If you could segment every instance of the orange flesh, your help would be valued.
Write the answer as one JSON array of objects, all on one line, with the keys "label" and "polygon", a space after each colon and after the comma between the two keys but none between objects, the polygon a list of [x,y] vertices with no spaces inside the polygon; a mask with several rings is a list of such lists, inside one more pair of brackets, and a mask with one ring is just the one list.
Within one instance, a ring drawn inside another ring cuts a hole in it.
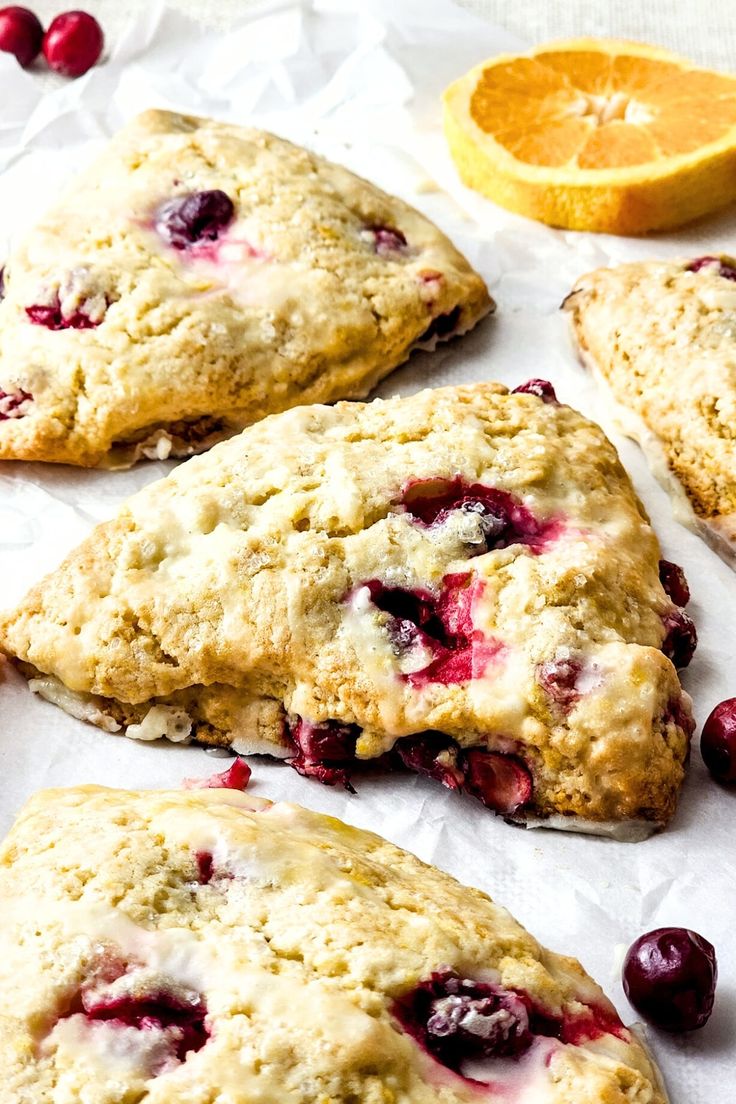
[{"label": "orange flesh", "polygon": [[543,52],[532,58],[522,57],[486,68],[482,74],[471,97],[470,112],[476,124],[520,161],[539,166],[602,169],[624,168],[690,152],[721,138],[736,125],[736,79],[701,70],[689,70],[673,62],[632,55],[614,55],[593,50]]}]

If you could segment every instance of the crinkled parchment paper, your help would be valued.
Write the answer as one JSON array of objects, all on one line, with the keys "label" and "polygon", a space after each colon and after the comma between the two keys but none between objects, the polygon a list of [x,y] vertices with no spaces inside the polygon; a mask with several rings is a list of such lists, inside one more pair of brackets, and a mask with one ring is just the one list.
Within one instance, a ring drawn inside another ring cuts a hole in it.
[{"label": "crinkled parchment paper", "polygon": [[[423,210],[453,238],[486,277],[500,309],[474,333],[432,355],[419,355],[382,385],[381,394],[410,393],[424,386],[494,378],[512,385],[532,375],[552,378],[560,397],[606,425],[608,412],[572,352],[559,303],[580,274],[598,265],[635,258],[709,253],[734,242],[735,216],[709,219],[676,235],[637,240],[559,232],[506,213],[459,185],[440,132],[439,94],[446,83],[485,56],[524,45],[443,0],[307,0],[256,7],[246,21],[220,37],[153,5],[132,24],[107,63],[77,81],[63,84],[19,70],[11,56],[0,55],[0,247],[5,248],[53,201],[62,182],[95,155],[106,137],[138,110],[159,106],[262,125],[345,163]],[[722,973],[716,1012],[706,1029],[679,1040],[649,1030],[649,1039],[666,1076],[674,1104],[725,1104],[736,1096],[736,797],[710,781],[695,750],[677,819],[666,833],[641,844],[624,844],[567,834],[513,829],[471,800],[452,795],[433,783],[411,777],[363,780],[355,797],[308,782],[283,765],[254,763],[254,793],[302,802],[381,833],[465,880],[489,891],[550,947],[577,956],[612,995],[627,1022],[634,1018],[620,987],[621,950],[644,930],[670,923],[694,927],[716,944]],[[140,744],[87,727],[31,695],[20,678],[6,669],[0,680],[1,829],[6,830],[25,797],[39,787],[87,782],[136,787],[177,786],[184,775],[208,774],[220,764],[200,749]],[[10,462],[0,467],[1,604],[10,605],[131,492],[165,473],[169,465],[153,463],[117,475]],[[736,578],[703,543],[672,520],[670,506],[634,444],[614,438],[656,527],[667,557],[683,564],[690,581],[701,646],[684,680],[701,722],[716,702],[735,693]]]}]

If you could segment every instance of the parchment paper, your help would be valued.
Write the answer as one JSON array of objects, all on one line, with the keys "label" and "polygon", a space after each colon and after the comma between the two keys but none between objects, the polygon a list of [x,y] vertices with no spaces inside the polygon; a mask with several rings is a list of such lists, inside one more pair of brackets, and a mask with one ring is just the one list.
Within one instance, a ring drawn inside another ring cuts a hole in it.
[{"label": "parchment paper", "polygon": [[[265,126],[334,158],[419,207],[449,233],[485,276],[498,303],[498,313],[468,337],[431,355],[418,355],[384,384],[381,394],[411,393],[423,386],[493,378],[513,385],[534,374],[552,379],[560,397],[605,424],[608,412],[573,355],[559,303],[577,277],[596,265],[650,256],[697,255],[734,246],[735,214],[706,220],[678,234],[637,240],[559,232],[506,213],[459,185],[440,133],[439,93],[448,82],[481,58],[525,45],[443,0],[308,0],[257,6],[246,21],[220,37],[154,5],[132,23],[106,64],[70,84],[19,70],[11,56],[0,54],[0,247],[5,250],[57,195],[59,185],[97,153],[105,138],[135,112],[154,105]],[[618,978],[623,950],[642,931],[672,923],[695,928],[716,944],[722,974],[715,1013],[704,1031],[675,1039],[650,1030],[647,1035],[668,1081],[673,1104],[725,1104],[736,1099],[736,795],[709,781],[696,748],[677,818],[664,834],[641,844],[624,844],[567,834],[513,829],[471,800],[451,795],[436,784],[411,777],[362,781],[356,797],[305,780],[286,767],[255,760],[253,790],[258,794],[297,801],[375,830],[493,895],[549,947],[578,956],[610,993],[627,1023],[634,1019]],[[221,764],[198,749],[167,745],[146,746],[85,726],[31,695],[20,677],[5,669],[0,682],[0,828],[5,831],[26,796],[39,787],[87,782],[134,787],[177,786],[184,775],[208,775]],[[105,474],[42,465],[5,463],[0,470],[0,602],[9,606],[130,493],[164,474],[171,465],[150,462],[127,473]],[[699,650],[684,678],[701,722],[717,701],[736,694],[733,629],[736,612],[736,578],[704,544],[672,520],[669,501],[654,481],[634,444],[614,438],[655,525],[667,557],[684,565],[694,596],[691,609],[700,633]]]}]

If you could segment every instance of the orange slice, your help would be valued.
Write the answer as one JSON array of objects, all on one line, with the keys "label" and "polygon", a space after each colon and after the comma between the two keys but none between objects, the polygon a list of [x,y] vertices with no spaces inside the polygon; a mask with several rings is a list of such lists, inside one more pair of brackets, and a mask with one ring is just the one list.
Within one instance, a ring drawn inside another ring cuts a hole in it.
[{"label": "orange slice", "polygon": [[445,134],[462,180],[509,210],[564,228],[631,234],[678,226],[727,204],[736,198],[736,77],[699,69],[671,53],[642,44],[600,39],[579,39],[546,45],[527,55],[504,55],[483,63],[450,86],[445,93]]}]

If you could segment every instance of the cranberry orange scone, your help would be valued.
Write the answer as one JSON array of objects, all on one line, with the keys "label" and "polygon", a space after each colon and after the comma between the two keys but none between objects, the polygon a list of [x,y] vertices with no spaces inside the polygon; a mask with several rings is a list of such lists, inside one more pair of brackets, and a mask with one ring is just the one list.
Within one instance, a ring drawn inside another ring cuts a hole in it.
[{"label": "cranberry orange scone", "polygon": [[599,270],[583,277],[563,305],[571,314],[575,336],[584,362],[591,368],[616,403],[614,416],[621,430],[639,442],[656,476],[672,494],[679,521],[699,530],[729,563],[736,563],[736,261],[726,257],[708,256],[685,262],[641,262]]},{"label": "cranberry orange scone", "polygon": [[666,1104],[658,1073],[644,1050],[576,960],[548,952],[492,900],[377,836],[290,804],[273,804],[226,788],[199,792],[132,792],[82,787],[38,793],[26,807],[0,853],[0,1103],[5,1104],[117,1104],[141,1100],[149,1104],[358,1104]]},{"label": "cranberry orange scone", "polygon": [[493,306],[482,280],[438,229],[415,210],[353,174],[271,134],[208,120],[151,110],[133,121],[36,227],[5,266],[0,311],[0,457],[122,467],[140,457],[190,456],[267,414],[301,403],[362,396],[412,352],[469,329]]},{"label": "cranberry orange scone", "polygon": [[597,427],[555,399],[550,384],[534,380],[525,394],[491,384],[427,391],[408,399],[298,408],[259,423],[132,497],[115,520],[99,526],[70,558],[0,621],[0,645],[32,680],[33,688],[79,717],[139,739],[189,739],[288,758],[297,770],[326,783],[346,783],[362,763],[422,772],[518,821],[646,834],[671,818],[683,773],[693,721],[674,666],[687,664],[695,644],[694,627],[676,602],[684,600],[674,568],[660,580],[658,543],[613,448]]}]

